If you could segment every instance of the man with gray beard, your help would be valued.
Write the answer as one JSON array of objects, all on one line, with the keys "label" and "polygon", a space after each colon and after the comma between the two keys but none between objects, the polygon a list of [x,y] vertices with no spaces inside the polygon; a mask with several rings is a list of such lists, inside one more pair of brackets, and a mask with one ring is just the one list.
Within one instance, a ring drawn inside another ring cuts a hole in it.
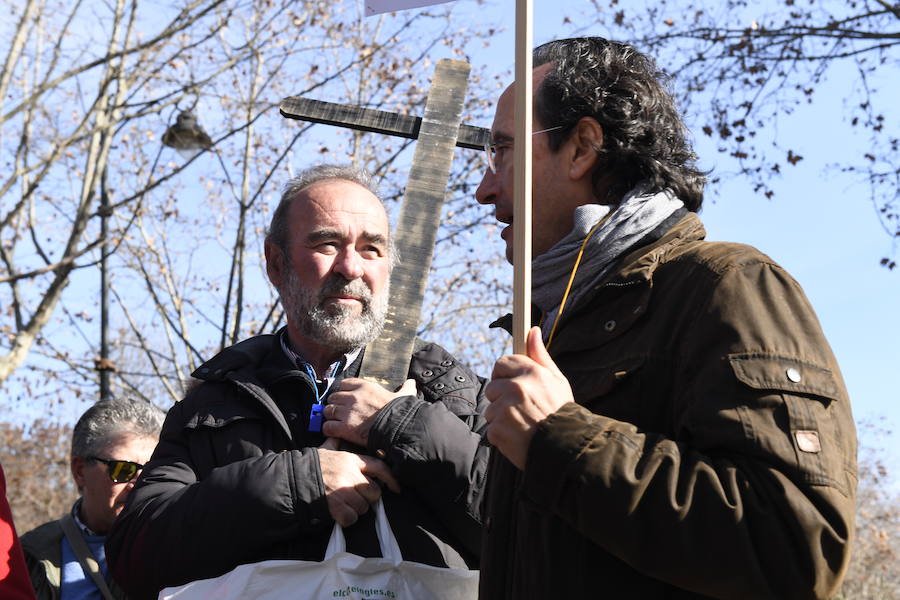
[{"label": "man with gray beard", "polygon": [[266,273],[282,299],[287,325],[275,334],[255,336],[224,350],[192,373],[199,381],[168,414],[157,449],[108,537],[107,554],[115,579],[133,598],[154,597],[162,588],[222,575],[239,565],[270,559],[322,560],[334,522],[343,526],[349,552],[365,556],[381,556],[370,506],[381,497],[404,558],[440,567],[466,568],[477,565],[480,548],[479,510],[488,450],[481,441],[484,382],[439,346],[417,340],[412,357],[397,358],[409,364],[409,380],[396,393],[357,377],[365,346],[380,335],[387,310],[390,271],[397,259],[384,206],[367,174],[349,167],[322,165],[305,171],[287,183],[265,241]]}]

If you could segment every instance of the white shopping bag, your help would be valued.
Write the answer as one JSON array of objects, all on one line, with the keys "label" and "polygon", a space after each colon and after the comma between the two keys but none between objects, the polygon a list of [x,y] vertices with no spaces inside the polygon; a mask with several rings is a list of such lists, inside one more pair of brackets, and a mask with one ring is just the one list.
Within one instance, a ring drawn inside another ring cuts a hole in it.
[{"label": "white shopping bag", "polygon": [[182,586],[166,588],[160,592],[159,600],[192,600],[196,599],[241,600],[245,599],[272,600],[287,598],[310,600],[342,599],[355,600],[473,600],[477,598],[479,572],[475,570],[441,568],[403,560],[396,540],[388,522],[382,502],[376,502],[376,529],[384,558],[365,558],[346,552],[346,544],[341,527],[336,524],[322,562],[287,560],[272,560],[242,565],[219,577],[192,582]]}]

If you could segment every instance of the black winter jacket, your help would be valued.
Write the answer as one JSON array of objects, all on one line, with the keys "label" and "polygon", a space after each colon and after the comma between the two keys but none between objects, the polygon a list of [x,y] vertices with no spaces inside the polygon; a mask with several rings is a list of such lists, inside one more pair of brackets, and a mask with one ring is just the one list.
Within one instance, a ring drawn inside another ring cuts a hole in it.
[{"label": "black winter jacket", "polygon": [[[156,449],[107,540],[107,557],[115,580],[134,598],[155,597],[160,589],[223,574],[239,565],[269,559],[321,560],[334,524],[328,513],[316,447],[324,441],[322,434],[307,431],[309,410],[314,400],[314,381],[293,366],[282,351],[278,335],[261,335],[230,347],[200,367],[193,375],[203,381],[169,411]],[[408,373],[416,381],[420,396],[399,397],[382,410],[369,433],[369,448],[354,450],[379,456],[388,463],[403,488],[401,494],[384,491],[384,505],[404,558],[437,566],[476,567],[480,550],[480,502],[489,449],[480,443],[485,423],[481,415],[486,403],[482,381],[439,346],[417,341]],[[345,531],[348,551],[365,556],[380,556],[371,510]],[[342,374],[347,377],[357,375],[361,357]]]}]

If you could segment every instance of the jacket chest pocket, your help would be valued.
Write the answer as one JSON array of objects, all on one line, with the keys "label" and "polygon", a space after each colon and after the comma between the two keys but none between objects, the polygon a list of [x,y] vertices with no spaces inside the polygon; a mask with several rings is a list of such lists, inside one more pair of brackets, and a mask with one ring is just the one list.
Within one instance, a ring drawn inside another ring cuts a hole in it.
[{"label": "jacket chest pocket", "polygon": [[617,360],[604,363],[597,361],[598,367],[583,366],[566,371],[577,402],[597,414],[629,423],[641,429],[670,436],[675,436],[676,408],[676,394],[673,382],[674,368],[670,360],[643,354],[624,356]]},{"label": "jacket chest pocket", "polygon": [[213,468],[264,454],[264,449],[277,451],[273,445],[271,424],[259,416],[247,411],[246,407],[233,406],[228,403],[212,403],[190,417],[184,425],[185,434],[201,480]]},{"label": "jacket chest pocket", "polygon": [[644,356],[632,356],[605,363],[598,361],[592,365],[590,360],[581,360],[576,364],[562,368],[571,385],[575,401],[593,412],[612,418],[634,422],[641,410],[641,397],[646,386],[642,380],[645,360]]},{"label": "jacket chest pocket", "polygon": [[743,408],[739,412],[744,430],[752,440],[797,470],[802,478],[810,484],[830,486],[847,495],[855,477],[855,439],[853,430],[843,431],[838,423],[852,423],[848,403],[832,371],[826,367],[790,357],[767,354],[749,353],[730,355],[729,361],[735,376],[746,387],[779,400],[767,410]]}]

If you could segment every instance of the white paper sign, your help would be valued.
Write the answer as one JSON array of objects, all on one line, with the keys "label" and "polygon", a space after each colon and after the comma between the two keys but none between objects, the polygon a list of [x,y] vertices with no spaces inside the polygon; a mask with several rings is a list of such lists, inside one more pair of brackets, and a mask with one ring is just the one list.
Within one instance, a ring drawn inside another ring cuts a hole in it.
[{"label": "white paper sign", "polygon": [[453,0],[365,0],[365,6],[366,16],[383,13],[445,3]]}]

